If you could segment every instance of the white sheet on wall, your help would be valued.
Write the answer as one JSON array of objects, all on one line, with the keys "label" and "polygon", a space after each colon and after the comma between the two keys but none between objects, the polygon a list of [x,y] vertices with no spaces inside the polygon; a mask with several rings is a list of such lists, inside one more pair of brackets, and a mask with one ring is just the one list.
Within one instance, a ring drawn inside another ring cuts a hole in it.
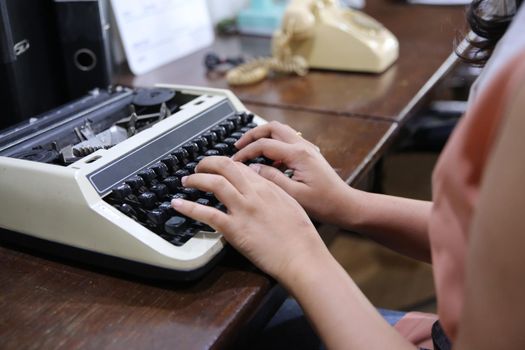
[{"label": "white sheet on wall", "polygon": [[214,38],[212,25],[205,0],[111,0],[114,13],[130,69],[136,75],[142,74],[178,58],[186,55],[211,44]]}]

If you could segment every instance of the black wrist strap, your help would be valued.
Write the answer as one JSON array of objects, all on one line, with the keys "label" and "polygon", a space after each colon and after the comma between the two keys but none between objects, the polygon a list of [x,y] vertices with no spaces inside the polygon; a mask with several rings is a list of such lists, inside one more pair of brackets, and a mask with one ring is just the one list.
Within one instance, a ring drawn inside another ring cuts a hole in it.
[{"label": "black wrist strap", "polygon": [[434,350],[450,350],[452,349],[452,345],[449,339],[445,333],[438,320],[433,325],[432,327],[431,334],[434,346]]}]

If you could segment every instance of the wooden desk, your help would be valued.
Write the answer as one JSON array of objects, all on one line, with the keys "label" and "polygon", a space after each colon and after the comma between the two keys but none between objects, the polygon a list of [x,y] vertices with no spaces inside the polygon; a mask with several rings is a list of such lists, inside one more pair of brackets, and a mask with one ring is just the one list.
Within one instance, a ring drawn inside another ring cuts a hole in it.
[{"label": "wooden desk", "polygon": [[[454,57],[446,61],[453,51],[453,41],[459,29],[464,28],[465,16],[463,7],[452,7],[409,5],[402,1],[386,0],[368,0],[365,11],[379,20],[396,35],[400,43],[400,55],[398,61],[383,74],[361,74],[314,70],[305,77],[283,77],[266,81],[252,86],[231,88],[242,101],[261,105],[278,106],[291,109],[315,111],[334,114],[372,116],[390,120],[403,121],[424,98],[426,94],[451,67],[455,61]],[[203,61],[207,52],[214,51],[223,55],[234,56],[244,52],[255,56],[269,55],[270,47],[270,40],[265,38],[249,37],[231,37],[218,39],[212,47],[200,51],[142,76],[134,77],[130,74],[122,75],[121,83],[137,86],[149,86],[156,83],[173,83],[228,88],[226,82],[220,77],[214,79],[206,76]]]},{"label": "wooden desk", "polygon": [[[5,349],[174,349],[191,349],[224,348],[236,339],[242,327],[255,312],[273,286],[273,282],[243,260],[228,258],[197,282],[187,284],[173,283],[153,284],[145,281],[110,275],[108,271],[92,270],[60,260],[49,260],[49,256],[35,256],[0,243],[0,348]],[[327,158],[337,169],[340,176],[351,181],[370,165],[378,147],[384,144],[385,136],[393,132],[395,127],[392,122],[348,117],[249,105],[254,112],[289,124],[303,132],[304,137],[317,143]]]}]

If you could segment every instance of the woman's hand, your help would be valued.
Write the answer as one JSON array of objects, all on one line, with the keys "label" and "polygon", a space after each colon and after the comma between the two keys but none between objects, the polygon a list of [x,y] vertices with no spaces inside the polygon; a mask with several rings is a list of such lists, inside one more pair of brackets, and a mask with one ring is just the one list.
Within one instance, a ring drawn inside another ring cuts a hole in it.
[{"label": "woman's hand", "polygon": [[306,213],[297,202],[278,186],[260,176],[245,165],[225,157],[207,157],[198,164],[196,173],[182,179],[184,186],[212,192],[229,210],[225,213],[214,208],[179,199],[173,201],[172,206],[180,213],[205,223],[222,233],[228,242],[260,268],[282,282],[287,281],[293,276],[295,270],[306,261],[312,260],[317,256],[326,256],[327,250]]},{"label": "woman's hand", "polygon": [[247,132],[235,145],[240,150],[233,156],[234,160],[242,162],[262,155],[272,160],[277,164],[282,164],[287,168],[293,170],[293,176],[289,178],[273,166],[257,165],[252,166],[261,176],[276,184],[297,200],[311,216],[321,221],[336,224],[341,224],[339,220],[343,213],[351,212],[352,208],[347,207],[353,202],[346,200],[352,190],[335,172],[321,154],[316,146],[303,138],[294,130],[288,126],[277,122],[270,123],[257,127]]}]

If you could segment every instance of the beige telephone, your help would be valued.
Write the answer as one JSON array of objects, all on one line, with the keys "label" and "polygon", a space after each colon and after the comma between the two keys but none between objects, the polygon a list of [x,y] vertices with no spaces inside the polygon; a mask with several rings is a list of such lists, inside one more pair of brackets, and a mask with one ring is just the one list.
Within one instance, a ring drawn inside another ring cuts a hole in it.
[{"label": "beige telephone", "polygon": [[293,55],[299,55],[305,58],[311,68],[316,68],[379,73],[385,70],[398,58],[398,41],[391,32],[373,18],[359,11],[343,8],[334,0],[292,0],[284,15],[282,29],[275,33],[274,40],[291,35],[289,46]]},{"label": "beige telephone", "polygon": [[344,8],[335,0],[291,0],[285,12],[281,28],[275,32],[272,40],[273,52],[273,58],[264,58],[255,60],[228,72],[227,79],[230,84],[236,85],[253,83],[264,79],[270,71],[283,72],[293,72],[300,75],[306,75],[308,67],[324,69],[380,73],[387,69],[398,57],[399,44],[394,35],[372,17],[358,11]]}]

